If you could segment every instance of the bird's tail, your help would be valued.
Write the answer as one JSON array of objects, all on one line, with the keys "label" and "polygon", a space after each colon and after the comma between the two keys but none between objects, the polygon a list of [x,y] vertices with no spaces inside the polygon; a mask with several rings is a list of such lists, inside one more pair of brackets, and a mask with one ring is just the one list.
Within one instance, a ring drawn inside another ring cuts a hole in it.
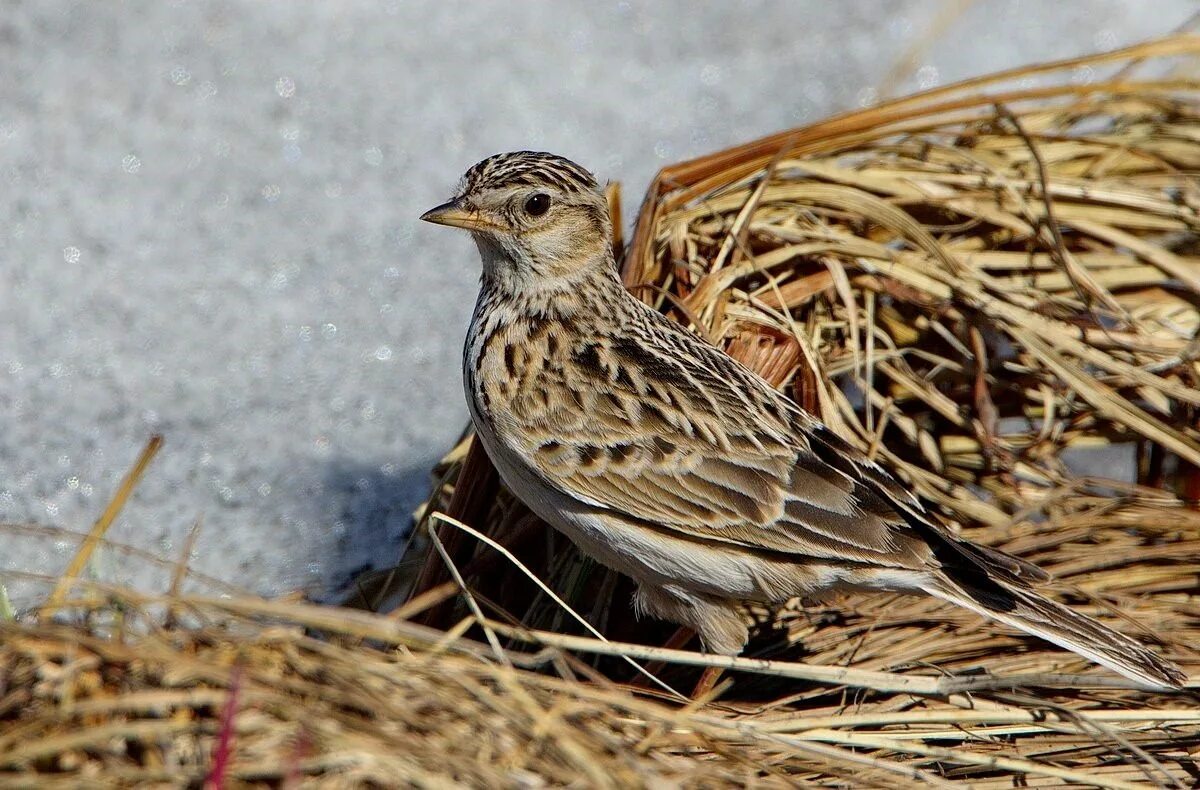
[{"label": "bird's tail", "polygon": [[1176,665],[1161,658],[1131,638],[1113,630],[1094,619],[1044,597],[1029,589],[993,580],[986,591],[974,591],[958,584],[947,577],[939,575],[921,586],[927,593],[1046,640],[1067,650],[1074,652],[1148,687],[1156,689],[1176,689],[1182,687],[1187,677]]}]

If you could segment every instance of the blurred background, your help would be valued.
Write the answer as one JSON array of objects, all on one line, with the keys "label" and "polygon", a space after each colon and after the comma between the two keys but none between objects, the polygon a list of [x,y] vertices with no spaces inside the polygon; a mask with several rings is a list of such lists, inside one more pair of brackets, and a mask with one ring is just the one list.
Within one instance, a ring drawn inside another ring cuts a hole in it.
[{"label": "blurred background", "polygon": [[[12,2],[0,4],[0,522],[89,529],[150,434],[162,432],[167,442],[108,538],[175,558],[192,524],[202,521],[191,566],[257,592],[333,594],[362,570],[394,563],[434,462],[451,446],[468,419],[459,378],[460,347],[475,295],[479,265],[469,238],[417,222],[420,212],[447,198],[464,169],[497,151],[534,147],[566,155],[624,187],[627,224],[649,179],[662,166],[878,100],[1007,67],[1110,49],[1175,30],[1196,10],[1195,0],[1023,0],[742,3],[700,8],[689,2],[475,4],[439,2]],[[20,540],[0,535],[0,576],[23,606],[18,578],[2,571],[58,574],[76,548],[78,539]],[[161,587],[161,570],[117,554],[100,552],[88,573],[123,583]]]}]

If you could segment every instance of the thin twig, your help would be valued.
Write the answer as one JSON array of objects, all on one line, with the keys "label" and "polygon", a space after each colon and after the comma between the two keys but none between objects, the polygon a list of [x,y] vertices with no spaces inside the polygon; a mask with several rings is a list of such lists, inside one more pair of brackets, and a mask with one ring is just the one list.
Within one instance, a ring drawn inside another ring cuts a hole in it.
[{"label": "thin twig", "polygon": [[446,550],[439,537],[433,522],[440,514],[435,513],[435,519],[431,519],[427,529],[433,546],[442,559],[464,597],[477,623],[483,630],[496,658],[504,665],[511,666],[510,662],[493,631],[488,625],[487,620],[480,609],[475,599]]},{"label": "thin twig", "polygon": [[[432,519],[440,521],[463,531],[499,552],[532,581],[553,601],[602,643],[608,643],[607,639],[584,618],[580,615],[507,549],[489,537],[469,526],[439,512],[432,514]],[[686,696],[677,691],[628,657],[624,659],[641,674],[669,693],[680,699],[687,700]],[[508,626],[496,630],[508,634]],[[496,625],[493,621],[488,621],[494,629]]]},{"label": "thin twig", "polygon": [[117,517],[156,454],[162,446],[163,438],[159,435],[153,435],[144,447],[135,463],[122,481],[113,497],[61,575],[53,591],[41,609],[39,615],[44,618],[50,617],[57,609],[71,583],[80,574],[107,531]]}]

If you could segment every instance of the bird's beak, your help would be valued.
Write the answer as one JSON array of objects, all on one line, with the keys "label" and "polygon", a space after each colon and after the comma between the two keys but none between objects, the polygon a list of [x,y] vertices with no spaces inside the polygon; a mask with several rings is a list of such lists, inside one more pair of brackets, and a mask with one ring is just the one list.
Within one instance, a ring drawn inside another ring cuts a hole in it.
[{"label": "bird's beak", "polygon": [[495,225],[482,217],[478,212],[465,208],[456,200],[452,200],[433,208],[421,215],[420,220],[442,225],[462,228],[473,231],[496,229]]}]

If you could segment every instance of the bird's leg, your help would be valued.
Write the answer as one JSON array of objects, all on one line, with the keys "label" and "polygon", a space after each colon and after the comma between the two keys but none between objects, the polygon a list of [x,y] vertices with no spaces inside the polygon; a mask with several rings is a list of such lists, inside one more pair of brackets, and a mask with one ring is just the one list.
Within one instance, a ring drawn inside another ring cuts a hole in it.
[{"label": "bird's leg", "polygon": [[707,667],[704,671],[693,689],[691,696],[691,700],[697,700],[708,695],[716,686],[724,672],[724,668],[718,667]]},{"label": "bird's leg", "polygon": [[[665,650],[682,650],[696,633],[689,626],[679,626],[662,646]],[[652,675],[657,675],[665,668],[667,661],[659,660],[646,664],[645,671]],[[641,687],[649,686],[650,681],[644,676],[636,674],[631,685]]]}]

